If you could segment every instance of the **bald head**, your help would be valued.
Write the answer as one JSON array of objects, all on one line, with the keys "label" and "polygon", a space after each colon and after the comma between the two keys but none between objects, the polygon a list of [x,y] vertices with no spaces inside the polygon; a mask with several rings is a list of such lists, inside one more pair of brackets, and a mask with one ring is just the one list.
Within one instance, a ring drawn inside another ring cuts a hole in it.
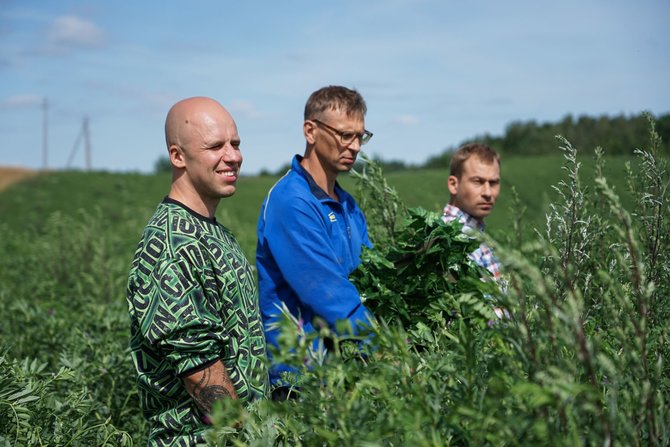
[{"label": "bald head", "polygon": [[193,97],[178,102],[169,110],[165,124],[165,134],[172,170],[172,183],[169,197],[179,201],[202,215],[213,217],[217,205],[221,198],[228,197],[234,194],[243,158],[240,149],[241,143],[236,124],[229,112],[217,101],[204,97]]},{"label": "bald head", "polygon": [[193,141],[197,141],[202,138],[201,131],[203,127],[207,127],[217,123],[231,124],[235,126],[233,118],[227,110],[219,103],[211,98],[203,97],[192,97],[180,101],[173,105],[167,114],[165,125],[165,135],[168,151],[173,144],[183,148],[189,146]]}]

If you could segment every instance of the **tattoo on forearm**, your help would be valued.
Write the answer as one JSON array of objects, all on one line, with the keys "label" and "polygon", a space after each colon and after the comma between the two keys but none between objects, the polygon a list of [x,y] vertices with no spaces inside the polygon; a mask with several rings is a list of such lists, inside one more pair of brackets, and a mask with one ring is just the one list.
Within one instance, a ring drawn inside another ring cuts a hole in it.
[{"label": "tattoo on forearm", "polygon": [[211,385],[213,386],[208,386],[197,392],[195,399],[199,407],[207,413],[211,412],[214,402],[219,399],[226,398],[231,396],[228,390],[226,390],[223,386],[217,385]]},{"label": "tattoo on forearm", "polygon": [[232,393],[226,388],[232,388],[232,384],[225,374],[223,378],[223,384],[210,383],[212,376],[211,371],[205,371],[200,380],[193,390],[193,397],[197,405],[206,413],[210,413],[215,401],[224,398],[230,398]]}]

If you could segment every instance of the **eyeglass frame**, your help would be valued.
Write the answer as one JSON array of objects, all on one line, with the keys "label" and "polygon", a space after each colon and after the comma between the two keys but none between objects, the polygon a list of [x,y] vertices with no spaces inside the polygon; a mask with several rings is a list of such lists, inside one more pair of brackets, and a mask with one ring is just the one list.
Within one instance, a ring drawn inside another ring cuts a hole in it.
[{"label": "eyeglass frame", "polygon": [[[309,120],[314,122],[325,127],[333,132],[339,137],[340,143],[346,146],[352,143],[357,138],[360,142],[361,146],[366,144],[373,137],[373,133],[367,130],[365,130],[361,133],[341,131],[317,119]],[[350,141],[345,141],[345,134],[352,134]]]}]

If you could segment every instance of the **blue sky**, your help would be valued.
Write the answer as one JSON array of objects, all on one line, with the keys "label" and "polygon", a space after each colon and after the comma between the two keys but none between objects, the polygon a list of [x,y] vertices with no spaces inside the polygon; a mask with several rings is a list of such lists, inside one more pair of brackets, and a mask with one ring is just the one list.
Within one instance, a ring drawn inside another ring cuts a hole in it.
[{"label": "blue sky", "polygon": [[[151,172],[156,160],[164,154],[163,123],[166,112],[176,100],[197,95],[211,96],[226,105],[237,121],[244,158],[243,172],[251,175],[263,169],[275,170],[303,151],[302,112],[309,93],[324,85],[339,84],[358,89],[368,102],[367,128],[376,134],[365,149],[371,155],[417,163],[483,133],[499,135],[512,120],[554,121],[570,115],[634,114],[646,110],[659,114],[670,112],[670,2],[666,0],[611,0],[517,1],[387,0],[303,1],[299,0],[236,2],[220,0],[166,1],[0,0],[0,165],[42,167],[42,100],[48,98],[49,168],[64,168],[77,140],[85,116],[89,121],[94,169]],[[83,145],[79,144],[71,168],[84,168]]]}]

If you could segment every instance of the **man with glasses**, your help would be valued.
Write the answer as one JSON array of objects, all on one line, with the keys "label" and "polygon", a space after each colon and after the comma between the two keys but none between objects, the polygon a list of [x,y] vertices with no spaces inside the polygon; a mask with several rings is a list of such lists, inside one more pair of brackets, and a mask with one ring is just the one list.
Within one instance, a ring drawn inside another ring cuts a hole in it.
[{"label": "man with glasses", "polygon": [[[339,86],[327,86],[312,93],[305,106],[303,130],[306,141],[305,156],[295,155],[291,168],[271,189],[262,205],[257,229],[258,235],[256,262],[258,273],[261,312],[268,344],[276,346],[279,333],[275,326],[281,315],[281,309],[284,305],[301,324],[306,333],[314,332],[324,325],[335,331],[337,321],[349,321],[354,334],[370,323],[371,315],[361,301],[359,293],[347,277],[359,265],[362,246],[371,247],[365,217],[355,201],[336,181],[339,173],[351,171],[362,145],[370,140],[373,134],[365,129],[364,117],[367,109],[364,99],[357,91]],[[270,376],[274,399],[284,399],[287,393],[287,384],[282,378],[282,373],[294,371],[288,366],[272,362]]]}]

